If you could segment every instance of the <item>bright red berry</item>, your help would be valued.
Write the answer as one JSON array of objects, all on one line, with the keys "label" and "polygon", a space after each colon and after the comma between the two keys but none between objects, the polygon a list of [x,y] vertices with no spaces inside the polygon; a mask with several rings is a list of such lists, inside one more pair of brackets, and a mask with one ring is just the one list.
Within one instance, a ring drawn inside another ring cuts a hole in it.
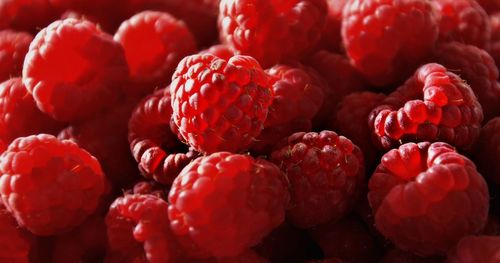
[{"label": "bright red berry", "polygon": [[500,185],[500,164],[498,161],[497,157],[500,156],[500,117],[495,117],[488,122],[481,130],[481,134],[479,138],[475,152],[475,158],[478,169],[481,173],[483,175],[498,185]]},{"label": "bright red berry", "polygon": [[0,248],[0,262],[13,263],[26,263],[30,262],[30,252],[34,243],[34,236],[29,233],[25,230],[20,228],[14,217],[5,209],[0,200]]},{"label": "bright red berry", "polygon": [[16,77],[21,76],[23,64],[25,56],[28,51],[29,46],[33,38],[29,33],[12,31],[10,30],[2,30],[0,33],[0,51],[2,55],[0,57],[0,81],[5,81],[12,77]]},{"label": "bright red berry", "polygon": [[500,261],[500,237],[496,236],[468,236],[460,240],[460,241],[454,249],[450,251],[447,258],[446,263],[463,263],[486,262],[490,262],[492,263]]}]

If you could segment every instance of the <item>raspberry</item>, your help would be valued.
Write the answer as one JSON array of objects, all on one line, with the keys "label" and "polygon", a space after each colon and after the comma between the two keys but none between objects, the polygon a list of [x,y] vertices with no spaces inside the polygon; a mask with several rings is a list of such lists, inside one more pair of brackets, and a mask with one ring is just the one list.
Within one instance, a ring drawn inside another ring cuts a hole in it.
[{"label": "raspberry", "polygon": [[128,261],[118,261],[121,262],[174,262],[180,252],[177,247],[175,236],[171,233],[167,217],[168,211],[168,204],[160,198],[150,195],[139,195],[133,194],[118,198],[113,202],[106,217],[107,233],[111,252],[115,252]]},{"label": "raspberry", "polygon": [[196,152],[190,151],[186,153],[182,153],[182,145],[175,134],[171,131],[170,127],[172,112],[170,90],[167,88],[158,90],[153,94],[143,99],[135,109],[129,121],[129,133],[128,137],[130,145],[130,149],[135,159],[139,164],[139,169],[146,178],[151,178],[160,183],[170,185],[183,168],[191,161],[198,156]]},{"label": "raspberry", "polygon": [[165,186],[155,182],[156,181],[143,181],[136,183],[133,187],[133,188],[125,192],[125,194],[130,194],[149,195],[153,195],[166,201],[167,201],[168,197],[169,188],[166,188]]},{"label": "raspberry", "polygon": [[0,81],[5,81],[12,77],[21,76],[23,63],[25,55],[28,51],[29,46],[33,38],[29,33],[21,32],[17,32],[9,30],[2,30],[0,33]]},{"label": "raspberry", "polygon": [[469,149],[475,142],[479,135],[481,123],[483,119],[482,109],[471,88],[459,77],[440,65],[432,63],[421,66],[410,79],[387,97],[380,106],[374,109],[369,116],[369,125],[374,135],[374,141],[383,148],[387,149],[409,141],[441,141],[449,143],[461,149]]},{"label": "raspberry", "polygon": [[10,0],[8,1],[0,1],[0,28],[4,29],[9,28],[22,31],[35,32],[40,28],[44,27],[57,18],[59,14],[59,10],[55,9],[49,2],[49,0]]},{"label": "raspberry", "polygon": [[347,53],[352,63],[372,84],[380,87],[397,82],[410,74],[426,57],[430,52],[438,36],[438,22],[439,17],[432,1],[416,0],[399,1],[395,0],[350,0],[344,8],[342,24],[342,38]]},{"label": "raspberry", "polygon": [[54,136],[43,134],[17,138],[10,144],[8,149],[0,156],[0,195],[5,206],[14,216],[20,224],[37,235],[50,235],[60,233],[82,223],[88,215],[92,214],[96,209],[99,201],[104,192],[105,178],[98,161],[87,152],[78,147],[75,143],[68,141],[59,141]]},{"label": "raspberry", "polygon": [[476,0],[477,3],[489,14],[499,11],[500,11],[500,1],[496,0]]},{"label": "raspberry", "polygon": [[496,236],[495,237],[485,236],[468,236],[461,239],[457,246],[449,253],[446,262],[453,263],[461,263],[484,262],[497,262],[500,258],[500,237]]},{"label": "raspberry", "polygon": [[246,149],[261,131],[272,101],[272,92],[266,75],[256,60],[247,56],[234,56],[228,62],[212,55],[194,55],[185,58],[181,61],[174,75],[170,89],[172,97],[173,119],[178,128],[181,135],[188,143],[198,151],[204,153],[211,153],[219,151],[228,151],[235,152]]},{"label": "raspberry", "polygon": [[26,263],[30,262],[29,260],[30,252],[34,242],[34,237],[26,231],[20,228],[14,218],[3,206],[0,200],[0,233],[2,233],[0,236],[0,247],[3,249],[0,249],[0,261],[8,263]]},{"label": "raspberry", "polygon": [[0,139],[6,144],[8,144],[16,138],[39,133],[56,133],[64,126],[61,124],[41,112],[37,107],[33,98],[27,91],[20,78],[13,78],[0,84]]},{"label": "raspberry", "polygon": [[346,138],[331,131],[323,131],[319,133],[295,133],[276,146],[276,150],[271,154],[271,161],[280,166],[282,171],[287,175],[291,185],[292,201],[292,206],[287,215],[293,224],[302,228],[307,228],[338,219],[347,214],[353,206],[356,198],[364,182],[364,167],[362,154],[358,147]]},{"label": "raspberry", "polygon": [[422,256],[426,256],[445,253],[465,235],[477,233],[485,226],[487,218],[489,205],[488,188],[482,176],[477,172],[474,164],[464,156],[458,154],[452,146],[440,142],[434,143],[424,142],[419,144],[408,143],[386,153],[370,180],[368,197],[372,208],[375,214],[375,224],[378,230],[399,248],[410,251]]},{"label": "raspberry", "polygon": [[434,52],[434,61],[441,64],[449,69],[456,70],[457,74],[469,84],[481,104],[486,120],[500,113],[498,105],[500,102],[500,86],[497,80],[499,76],[498,70],[492,57],[486,51],[471,45],[462,44],[457,42],[451,42],[443,44],[437,46]]},{"label": "raspberry", "polygon": [[477,145],[475,152],[476,162],[478,169],[481,173],[483,175],[498,185],[500,185],[500,164],[497,157],[500,156],[500,117],[495,117],[488,122],[481,130],[481,133]]},{"label": "raspberry", "polygon": [[228,60],[235,55],[234,51],[229,48],[229,46],[221,44],[216,44],[218,45],[214,45],[206,49],[199,52],[198,54],[210,54],[220,58],[227,61]]},{"label": "raspberry", "polygon": [[124,48],[125,54],[130,70],[131,78],[139,83],[147,86],[149,90],[143,90],[144,93],[148,93],[157,86],[169,81],[177,65],[184,56],[195,52],[196,48],[196,44],[193,36],[185,24],[180,20],[176,19],[168,13],[153,11],[145,11],[135,15],[129,19],[123,22],[114,36],[115,41],[119,42]]},{"label": "raspberry", "polygon": [[169,216],[174,233],[177,234],[190,254],[199,257],[210,255],[217,257],[226,257],[237,256],[252,246],[257,244],[260,240],[283,222],[285,215],[285,209],[288,204],[288,185],[285,177],[276,166],[264,160],[254,160],[251,156],[234,154],[226,152],[219,152],[205,157],[200,157],[184,168],[174,182],[169,195]]},{"label": "raspberry", "polygon": [[488,49],[491,36],[491,28],[487,14],[481,6],[474,0],[436,0],[435,2],[441,15],[441,19],[439,31],[439,39],[442,41],[456,41],[476,46],[484,49]]},{"label": "raspberry", "polygon": [[42,111],[61,121],[74,121],[87,118],[108,106],[112,105],[120,93],[122,85],[128,76],[128,68],[123,51],[120,45],[113,41],[112,37],[101,31],[93,23],[82,20],[67,19],[54,22],[46,28],[39,32],[31,44],[24,63],[23,74],[23,81]]},{"label": "raspberry", "polygon": [[221,42],[230,45],[238,54],[249,55],[255,58],[266,68],[282,62],[297,60],[309,52],[319,42],[323,28],[326,22],[327,6],[325,0],[294,0],[272,1],[246,0],[225,0],[220,3],[219,24],[219,34]]},{"label": "raspberry", "polygon": [[322,39],[321,41],[324,48],[333,52],[338,52],[342,50],[341,28],[342,18],[342,12],[344,7],[348,0],[327,0],[328,8],[327,19],[325,27],[322,34]]},{"label": "raspberry", "polygon": [[443,261],[444,260],[439,257],[420,257],[412,253],[400,250],[396,248],[393,248],[386,253],[380,263],[442,263]]}]

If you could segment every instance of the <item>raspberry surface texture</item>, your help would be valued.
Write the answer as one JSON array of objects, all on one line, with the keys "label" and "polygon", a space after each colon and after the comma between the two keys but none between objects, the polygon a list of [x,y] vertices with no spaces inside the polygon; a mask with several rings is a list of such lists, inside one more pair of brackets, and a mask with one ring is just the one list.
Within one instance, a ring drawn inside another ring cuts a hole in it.
[{"label": "raspberry surface texture", "polygon": [[500,259],[500,237],[496,236],[469,236],[463,238],[454,249],[450,251],[447,258],[446,263],[462,263],[485,262],[498,262]]},{"label": "raspberry surface texture", "polygon": [[18,32],[10,30],[2,30],[0,33],[0,81],[5,81],[12,77],[17,77],[21,76],[23,64],[25,56],[28,51],[29,46],[33,38],[29,33],[23,32]]},{"label": "raspberry surface texture", "polygon": [[0,236],[0,262],[15,263],[28,263],[30,258],[30,252],[34,243],[34,236],[29,233],[24,229],[20,228],[14,217],[10,214],[0,202],[0,233],[2,233]]},{"label": "raspberry surface texture", "polygon": [[464,236],[477,233],[486,225],[489,206],[489,198],[488,189],[483,177],[478,173],[474,164],[466,157],[456,152],[454,148],[447,144],[439,142],[434,143],[424,142],[419,144],[408,143],[390,151],[383,156],[380,164],[375,171],[369,182],[369,191],[368,196],[370,204],[375,214],[375,225],[379,231],[399,248],[423,256],[429,256],[437,254],[444,254],[456,244]]},{"label": "raspberry surface texture", "polygon": [[498,156],[500,156],[500,117],[495,117],[488,122],[481,130],[481,134],[475,151],[475,157],[476,163],[481,174],[492,181],[498,185],[500,185],[500,165],[498,161]]}]

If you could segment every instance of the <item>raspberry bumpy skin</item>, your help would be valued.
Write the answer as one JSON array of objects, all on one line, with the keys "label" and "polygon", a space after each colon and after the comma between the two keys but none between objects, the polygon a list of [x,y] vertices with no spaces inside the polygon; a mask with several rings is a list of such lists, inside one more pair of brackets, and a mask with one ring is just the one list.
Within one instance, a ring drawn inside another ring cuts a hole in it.
[{"label": "raspberry bumpy skin", "polygon": [[385,154],[370,180],[368,198],[375,215],[375,225],[379,231],[399,248],[424,256],[446,253],[452,247],[464,236],[477,233],[485,226],[488,217],[489,197],[487,185],[483,178],[476,170],[474,163],[465,157],[457,153],[454,148],[447,144],[439,142],[435,143],[423,142],[418,144],[408,143]]},{"label": "raspberry bumpy skin", "polygon": [[180,175],[175,180],[169,194],[169,216],[174,233],[178,235],[188,252],[198,257],[203,256],[228,257],[237,256],[258,243],[275,228],[281,224],[285,217],[285,209],[289,201],[288,185],[286,178],[276,166],[264,160],[254,160],[251,156],[234,154],[226,152],[218,152],[205,157],[200,157],[184,168]]},{"label": "raspberry bumpy skin", "polygon": [[82,223],[87,217],[95,211],[105,189],[105,178],[98,161],[71,141],[59,141],[54,136],[43,134],[17,138],[10,144],[8,148],[0,157],[0,193],[3,203],[21,225],[37,235],[51,235],[63,232]]},{"label": "raspberry bumpy skin", "polygon": [[0,262],[15,263],[26,263],[30,262],[29,258],[30,254],[34,241],[34,237],[24,229],[20,228],[14,217],[3,207],[0,200],[0,248]]},{"label": "raspberry bumpy skin", "polygon": [[121,88],[128,77],[128,69],[123,50],[119,43],[114,42],[111,36],[103,32],[90,22],[82,20],[67,19],[54,22],[46,28],[40,31],[32,42],[24,63],[23,74],[23,81],[42,111],[61,121],[74,121],[86,118],[113,104],[121,92]]},{"label": "raspberry bumpy skin", "polygon": [[370,128],[374,134],[374,141],[383,148],[387,149],[409,141],[443,141],[461,149],[469,149],[475,142],[479,135],[483,115],[481,106],[477,100],[471,88],[459,77],[440,65],[432,63],[421,66],[409,80],[392,93],[376,108],[370,114],[368,120]]},{"label": "raspberry bumpy skin", "polygon": [[498,185],[500,185],[500,164],[498,161],[498,156],[500,156],[500,117],[495,117],[488,122],[481,130],[481,133],[475,151],[475,159],[478,169],[481,173],[483,175]]},{"label": "raspberry bumpy skin", "polygon": [[492,263],[500,261],[500,237],[496,236],[469,236],[461,239],[455,248],[448,253],[446,263],[464,263],[485,262]]},{"label": "raspberry bumpy skin", "polygon": [[355,67],[374,85],[382,87],[405,78],[422,62],[430,52],[438,36],[438,22],[439,17],[433,2],[425,0],[407,0],[403,1],[395,0],[350,0],[344,8],[342,24],[342,36],[347,55]]},{"label": "raspberry bumpy skin", "polygon": [[247,56],[234,56],[228,61],[227,61],[208,54],[204,55],[195,55],[184,58],[180,63],[174,75],[170,88],[172,98],[173,118],[180,134],[187,143],[198,151],[204,153],[211,153],[219,151],[228,151],[235,152],[246,149],[261,132],[268,113],[268,109],[272,102],[272,90],[269,85],[267,76],[256,60]]},{"label": "raspberry bumpy skin", "polygon": [[320,39],[323,28],[326,22],[327,6],[325,0],[288,0],[278,1],[256,0],[222,0],[220,4],[219,23],[220,38],[221,42],[230,45],[238,54],[249,55],[255,58],[266,68],[282,62],[299,59],[314,47]]},{"label": "raspberry bumpy skin", "polygon": [[292,206],[287,215],[293,224],[302,228],[307,228],[326,223],[332,220],[336,220],[347,214],[353,206],[364,183],[364,166],[362,153],[359,148],[348,139],[331,131],[323,131],[319,133],[295,133],[279,144],[271,155],[272,162],[278,165],[287,176],[291,185]]},{"label": "raspberry bumpy skin", "polygon": [[17,32],[9,30],[2,30],[0,33],[0,81],[4,81],[12,77],[16,77],[21,76],[23,64],[25,56],[28,51],[29,46],[33,38],[29,33],[21,32]]}]

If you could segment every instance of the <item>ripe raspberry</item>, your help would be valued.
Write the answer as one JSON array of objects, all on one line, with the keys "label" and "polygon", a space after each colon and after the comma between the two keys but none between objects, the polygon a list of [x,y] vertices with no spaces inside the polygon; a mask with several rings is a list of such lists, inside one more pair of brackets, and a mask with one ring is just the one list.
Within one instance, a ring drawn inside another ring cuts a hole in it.
[{"label": "ripe raspberry", "polygon": [[378,230],[398,247],[423,256],[445,253],[465,235],[477,233],[485,226],[488,214],[489,202],[488,188],[482,176],[477,172],[474,164],[464,156],[458,154],[452,146],[440,142],[434,143],[424,142],[419,144],[408,143],[390,151],[383,156],[381,164],[377,168],[370,180],[368,197],[372,208],[375,214],[375,224]]},{"label": "ripe raspberry", "polygon": [[43,134],[17,138],[10,144],[8,149],[0,156],[0,195],[5,206],[14,216],[20,224],[37,235],[50,235],[60,233],[82,223],[87,217],[95,211],[105,188],[105,178],[98,161],[87,152],[78,147],[75,143],[68,141],[59,141],[54,136]]},{"label": "ripe raspberry", "polygon": [[130,194],[149,195],[153,195],[166,201],[167,201],[168,197],[169,189],[163,185],[155,182],[156,181],[143,181],[136,183],[132,188],[132,189],[125,191],[125,194]]},{"label": "ripe raspberry", "polygon": [[145,11],[135,15],[122,23],[120,27],[114,36],[115,41],[119,42],[124,48],[125,54],[130,70],[132,80],[142,84],[143,89],[146,85],[147,90],[142,90],[142,93],[150,93],[157,85],[163,85],[169,81],[177,65],[184,56],[195,52],[196,48],[196,44],[193,36],[183,21],[178,20],[169,14],[164,12],[150,11]]},{"label": "ripe raspberry", "polygon": [[106,217],[107,232],[109,241],[110,251],[120,254],[126,261],[120,262],[176,262],[176,258],[180,256],[175,237],[170,231],[168,217],[168,204],[160,198],[150,195],[134,195],[136,194],[117,198],[112,204]]},{"label": "ripe raspberry", "polygon": [[9,30],[2,30],[0,33],[0,82],[7,80],[12,77],[21,76],[23,63],[25,56],[28,51],[29,46],[33,38],[29,33],[21,32],[17,32]]},{"label": "ripe raspberry", "polygon": [[319,42],[323,28],[326,22],[327,6],[325,0],[294,0],[272,1],[248,0],[225,0],[220,3],[219,24],[219,34],[221,42],[227,44],[236,50],[238,54],[249,55],[257,59],[263,67],[267,68],[279,63],[297,60],[309,52]]},{"label": "ripe raspberry", "polygon": [[432,63],[421,66],[410,79],[387,97],[382,104],[371,112],[368,120],[370,128],[374,134],[374,141],[383,148],[388,149],[409,141],[441,141],[449,143],[461,149],[469,149],[475,142],[479,135],[481,123],[483,119],[482,109],[471,88],[458,76],[450,72],[445,67]]},{"label": "ripe raspberry", "polygon": [[436,0],[435,2],[441,15],[441,19],[439,31],[439,40],[444,41],[456,41],[476,46],[484,49],[488,49],[491,36],[491,28],[487,14],[481,6],[474,0]]},{"label": "ripe raspberry", "polygon": [[234,56],[228,62],[212,55],[194,55],[185,58],[181,61],[174,75],[170,89],[172,97],[173,119],[182,137],[193,147],[198,151],[204,153],[211,153],[224,150],[234,152],[246,149],[261,131],[272,101],[272,90],[269,85],[267,77],[256,60],[247,56]]},{"label": "ripe raspberry", "polygon": [[307,228],[326,223],[332,220],[336,220],[347,214],[353,206],[356,198],[364,182],[364,166],[362,152],[350,140],[331,131],[324,131],[320,133],[295,133],[276,146],[276,150],[271,154],[271,161],[280,166],[282,171],[287,175],[291,185],[292,201],[292,206],[287,215],[293,224],[299,227]]},{"label": "ripe raspberry", "polygon": [[16,30],[35,32],[44,27],[57,18],[59,14],[59,10],[53,7],[49,2],[49,0],[11,0],[7,1],[0,1],[0,28],[4,29],[8,28]]},{"label": "ripe raspberry", "polygon": [[19,227],[18,224],[14,218],[3,206],[0,200],[0,233],[2,233],[0,236],[0,262],[13,263],[26,263],[30,262],[29,260],[30,252],[34,242],[34,238],[31,234],[24,230]]},{"label": "ripe raspberry", "polygon": [[220,58],[227,61],[228,60],[235,55],[234,51],[229,48],[229,46],[221,44],[216,44],[218,45],[214,45],[206,49],[199,52],[198,54],[210,54]]},{"label": "ripe raspberry", "polygon": [[343,9],[348,0],[327,0],[328,8],[327,19],[325,27],[322,34],[321,46],[326,49],[333,52],[339,52],[343,49],[342,44],[341,32],[342,14]]},{"label": "ripe raspberry", "polygon": [[414,254],[410,252],[399,250],[401,249],[394,248],[385,253],[385,254],[383,258],[380,262],[381,263],[442,263],[443,259],[440,257],[421,257]]},{"label": "ripe raspberry", "polygon": [[129,132],[128,137],[132,154],[139,165],[139,169],[144,176],[166,185],[170,185],[183,168],[198,155],[193,151],[183,152],[183,147],[177,136],[170,128],[172,112],[170,90],[167,88],[158,90],[153,94],[143,99],[135,109],[129,121]]},{"label": "ripe raspberry", "polygon": [[449,252],[446,262],[449,263],[463,263],[486,262],[498,262],[500,259],[500,237],[496,236],[495,237],[485,236],[469,236],[461,239],[455,248]]},{"label": "ripe raspberry", "polygon": [[482,175],[496,183],[498,185],[500,185],[500,164],[497,157],[500,156],[500,117],[495,117],[488,122],[481,130],[481,133],[478,141],[477,146],[475,153],[475,157],[478,168]]},{"label": "ripe raspberry", "polygon": [[0,84],[0,139],[6,144],[8,144],[16,138],[41,133],[49,133],[53,134],[58,132],[64,125],[50,118],[38,109],[32,96],[27,91],[20,78],[13,78]]},{"label": "ripe raspberry", "polygon": [[285,177],[276,166],[264,160],[254,160],[251,156],[234,154],[226,152],[219,152],[205,157],[200,157],[184,168],[180,175],[175,179],[169,195],[169,216],[174,233],[181,239],[189,254],[199,257],[207,256],[224,257],[236,256],[256,244],[274,228],[278,226],[283,222],[289,197],[288,186]]},{"label": "ripe raspberry", "polygon": [[121,45],[113,41],[112,37],[101,31],[93,23],[82,20],[67,19],[54,22],[46,28],[39,32],[31,44],[24,63],[23,74],[23,81],[42,111],[61,121],[74,121],[87,118],[108,106],[112,105],[120,93],[122,85],[128,76],[128,68]]},{"label": "ripe raspberry", "polygon": [[495,12],[500,11],[500,1],[496,0],[476,0],[477,4],[478,2],[482,8],[489,14],[491,14]]}]

